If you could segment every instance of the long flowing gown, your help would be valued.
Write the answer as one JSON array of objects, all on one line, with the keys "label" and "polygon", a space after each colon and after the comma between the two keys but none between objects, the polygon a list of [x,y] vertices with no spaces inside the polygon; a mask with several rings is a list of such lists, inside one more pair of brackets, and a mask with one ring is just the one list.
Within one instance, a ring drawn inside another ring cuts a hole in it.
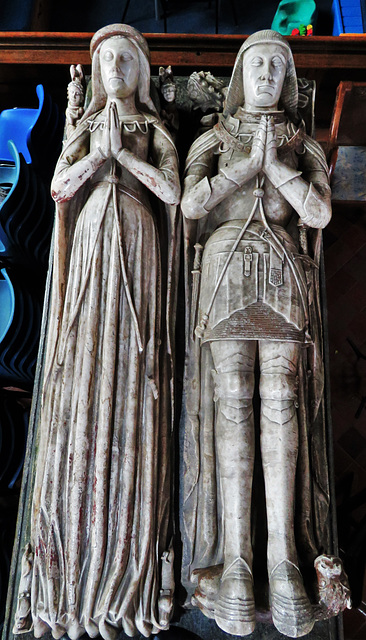
[{"label": "long flowing gown", "polygon": [[[94,175],[86,189],[87,196],[79,211],[62,221],[70,238],[66,251],[67,276],[64,288],[54,275],[52,297],[61,297],[62,305],[52,302],[40,423],[37,465],[33,503],[31,548],[34,552],[31,603],[35,635],[40,635],[50,628],[56,638],[67,632],[73,639],[86,632],[93,637],[99,633],[110,639],[120,627],[130,636],[140,632],[146,636],[159,630],[158,598],[161,587],[162,554],[169,548],[169,512],[170,486],[169,471],[170,423],[168,353],[165,325],[168,271],[162,263],[160,245],[164,223],[152,209],[147,191],[139,181],[109,159]],[[144,160],[155,153],[155,166],[163,171],[176,169],[175,151],[163,129],[149,116],[140,115],[123,127],[123,145]],[[96,117],[80,135],[82,156],[97,146],[103,126]],[[55,176],[67,180],[68,168],[74,159],[72,145],[63,152]],[[157,151],[163,147],[155,142],[165,135],[164,155]]]}]

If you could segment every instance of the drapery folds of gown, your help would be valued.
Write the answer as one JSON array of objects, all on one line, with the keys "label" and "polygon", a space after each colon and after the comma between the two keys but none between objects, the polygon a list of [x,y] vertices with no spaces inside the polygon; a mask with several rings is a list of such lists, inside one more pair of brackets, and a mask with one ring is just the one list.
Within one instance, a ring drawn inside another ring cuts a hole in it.
[{"label": "drapery folds of gown", "polygon": [[[41,413],[37,427],[37,464],[33,494],[31,540],[26,553],[34,556],[29,579],[31,620],[36,638],[51,630],[56,639],[66,633],[73,639],[85,634],[111,639],[122,629],[129,635],[156,633],[169,624],[159,605],[163,587],[173,584],[170,550],[172,531],[171,506],[171,437],[174,409],[173,396],[174,356],[173,321],[175,305],[179,243],[179,221],[176,207],[156,199],[137,179],[129,184],[115,160],[107,159],[103,169],[99,169],[69,201],[58,201],[56,212],[52,288],[43,376]],[[154,111],[151,100],[142,101],[139,87],[140,114],[120,123],[125,148],[146,162],[151,162],[172,185],[169,201],[177,202],[179,195],[176,152],[172,140]],[[97,147],[104,116],[90,108],[63,149],[55,174],[54,185],[67,180],[68,171]],[[111,25],[107,33],[130,36],[138,49],[142,35],[126,25]],[[98,92],[98,82],[94,81],[94,91]]]}]

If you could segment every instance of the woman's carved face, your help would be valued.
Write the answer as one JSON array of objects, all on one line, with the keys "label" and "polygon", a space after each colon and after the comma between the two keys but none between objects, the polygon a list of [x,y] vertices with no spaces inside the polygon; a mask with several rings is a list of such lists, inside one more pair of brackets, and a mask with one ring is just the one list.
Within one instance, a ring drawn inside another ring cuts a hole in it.
[{"label": "woman's carved face", "polygon": [[283,84],[285,78],[287,61],[287,51],[283,46],[271,43],[265,44],[260,43],[250,47],[244,54],[243,61],[243,79],[245,102],[245,107],[250,110],[258,110],[263,109],[276,108],[281,95]]},{"label": "woman's carved face", "polygon": [[102,43],[100,51],[100,56],[101,76],[105,90],[109,98],[114,99],[118,98],[122,99],[128,97],[136,92],[139,76],[139,63],[138,52],[135,46],[129,39],[119,36],[113,36]]}]

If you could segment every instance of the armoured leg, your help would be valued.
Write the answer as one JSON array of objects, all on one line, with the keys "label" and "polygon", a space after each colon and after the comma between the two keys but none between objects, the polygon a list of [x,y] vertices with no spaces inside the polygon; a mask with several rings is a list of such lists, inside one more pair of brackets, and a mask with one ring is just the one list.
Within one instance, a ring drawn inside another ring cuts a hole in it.
[{"label": "armoured leg", "polygon": [[251,500],[254,457],[254,425],[252,399],[254,390],[254,367],[256,347],[256,342],[232,341],[220,341],[210,343],[215,367],[214,373],[216,410],[215,434],[217,442],[219,477],[222,496],[224,516],[224,569],[215,606],[215,620],[224,631],[237,635],[247,635],[253,631],[255,624],[255,612],[251,569],[252,563],[251,530]]},{"label": "armoured leg", "polygon": [[299,345],[290,343],[266,342],[259,345],[260,366],[261,428],[261,450],[265,483],[268,531],[268,564],[269,572],[280,561],[286,558],[296,564],[297,558],[294,536],[294,508],[295,478],[298,448],[298,430],[296,406],[297,400],[297,373],[299,353]]},{"label": "armoured leg", "polygon": [[260,373],[261,419],[261,448],[265,485],[268,531],[268,568],[272,616],[275,625],[280,632],[291,637],[299,637],[309,632],[314,624],[312,609],[304,588],[301,574],[297,566],[298,562],[294,534],[295,482],[298,449],[297,394],[297,374],[300,349],[300,345],[294,343],[262,342],[259,348]]}]

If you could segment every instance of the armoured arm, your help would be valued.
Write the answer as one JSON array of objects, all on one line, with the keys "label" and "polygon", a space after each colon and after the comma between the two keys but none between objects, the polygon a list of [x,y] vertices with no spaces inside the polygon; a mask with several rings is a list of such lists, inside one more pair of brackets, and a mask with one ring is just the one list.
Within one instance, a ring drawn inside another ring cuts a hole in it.
[{"label": "armoured arm", "polygon": [[106,158],[100,148],[88,153],[89,147],[89,133],[86,131],[70,145],[66,148],[59,159],[51,185],[51,192],[53,199],[57,202],[64,202],[70,200],[87,180],[94,174],[101,165],[105,162]]},{"label": "armoured arm", "polygon": [[221,167],[218,172],[214,174],[215,169],[214,164],[215,159],[214,152],[214,147],[197,156],[196,160],[191,163],[186,175],[181,205],[183,213],[186,218],[197,219],[204,217],[217,205],[223,201],[252,178],[259,173],[262,167],[264,148],[266,136],[266,122],[264,118],[260,124],[255,137],[250,155],[233,162],[229,166]]},{"label": "armoured arm", "polygon": [[169,138],[164,134],[162,130],[155,128],[153,133],[152,150],[152,158],[154,165],[143,160],[127,149],[123,148],[117,155],[117,161],[141,182],[161,200],[169,204],[178,204],[180,200],[180,183],[178,171],[178,164],[176,152]]},{"label": "armoured arm", "polygon": [[186,218],[197,219],[206,216],[209,210],[206,206],[211,196],[211,185],[209,177],[212,173],[214,169],[214,159],[213,151],[209,150],[200,156],[192,163],[187,171],[184,183],[181,205],[182,212]]},{"label": "armoured arm", "polygon": [[315,141],[306,136],[304,143],[305,151],[301,163],[302,172],[290,167],[278,160],[275,150],[276,141],[274,136],[270,139],[271,133],[269,124],[267,138],[267,143],[266,156],[264,164],[264,172],[270,181],[280,192],[296,211],[305,225],[314,228],[324,228],[329,222],[331,218],[331,196],[328,178],[328,171],[325,157],[321,148]]},{"label": "armoured arm", "polygon": [[184,182],[184,188],[181,206],[183,213],[187,218],[196,219],[202,218],[206,215],[218,204],[224,200],[259,172],[259,168],[250,163],[250,159],[246,158],[224,169],[220,169],[218,173],[209,179],[209,172],[202,177],[196,173],[187,175]]},{"label": "armoured arm", "polygon": [[324,228],[329,222],[331,218],[331,198],[329,185],[323,179],[322,175],[315,176],[318,181],[311,180],[308,182],[303,178],[299,172],[279,162],[279,165],[273,166],[272,170],[268,172],[267,176],[274,185],[297,212],[303,223],[312,228]]}]

